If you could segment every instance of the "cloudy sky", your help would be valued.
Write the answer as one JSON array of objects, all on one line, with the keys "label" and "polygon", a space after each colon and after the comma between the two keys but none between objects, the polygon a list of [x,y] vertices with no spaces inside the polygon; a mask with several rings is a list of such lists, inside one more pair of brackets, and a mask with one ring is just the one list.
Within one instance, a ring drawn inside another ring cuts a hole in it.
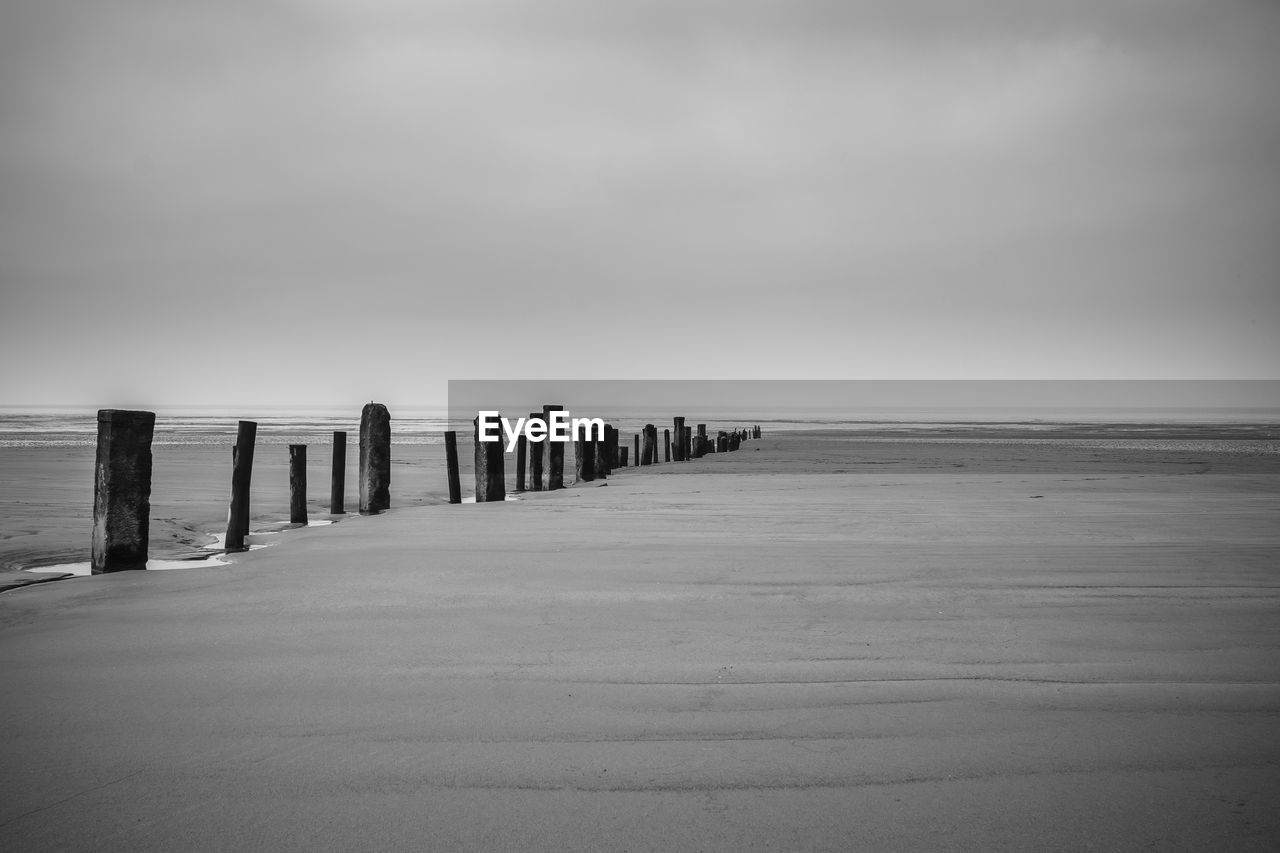
[{"label": "cloudy sky", "polygon": [[655,0],[455,0],[7,0],[0,12],[0,404],[442,403],[448,378],[1279,378],[1280,365],[1280,4],[1271,0],[894,0]]}]

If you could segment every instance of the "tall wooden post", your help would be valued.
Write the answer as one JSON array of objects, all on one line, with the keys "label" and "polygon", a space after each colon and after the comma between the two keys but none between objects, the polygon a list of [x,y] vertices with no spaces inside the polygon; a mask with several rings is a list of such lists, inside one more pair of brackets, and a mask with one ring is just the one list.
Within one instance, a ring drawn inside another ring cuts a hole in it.
[{"label": "tall wooden post", "polygon": [[238,422],[237,439],[233,454],[232,490],[227,529],[224,546],[229,551],[246,549],[245,540],[249,532],[250,520],[250,488],[257,423],[243,420]]},{"label": "tall wooden post", "polygon": [[391,432],[390,415],[385,405],[371,402],[363,406],[360,428],[359,466],[360,470],[360,503],[359,510],[361,514],[377,514],[390,508],[389,488],[391,479]]},{"label": "tall wooden post", "polygon": [[528,441],[527,436],[522,433],[517,437],[516,460],[516,478],[515,491],[522,492],[526,490],[526,461]]},{"label": "tall wooden post", "polygon": [[674,448],[676,461],[686,461],[687,457],[685,450],[685,417],[674,417],[674,438],[675,444]]},{"label": "tall wooden post", "polygon": [[459,462],[457,448],[457,431],[446,431],[444,435],[449,499],[449,504],[461,504],[461,497]]},{"label": "tall wooden post", "polygon": [[[546,443],[548,460],[547,483],[547,490],[552,491],[564,488],[563,477],[565,443],[547,439]],[[544,406],[543,416],[547,424],[549,434],[551,427],[551,411],[563,411],[563,405],[548,404]]]},{"label": "tall wooden post", "polygon": [[625,446],[621,446],[618,451],[619,453],[619,467],[624,468],[628,466],[628,448]]},{"label": "tall wooden post", "polygon": [[619,432],[616,427],[606,424],[606,455],[609,461],[609,467],[611,471],[616,468],[624,467],[620,459],[619,438]]},{"label": "tall wooden post", "polygon": [[575,439],[575,473],[577,482],[590,482],[596,480],[596,448],[593,440],[589,436]]},{"label": "tall wooden post", "polygon": [[149,518],[152,469],[152,445],[155,417],[153,412],[105,409],[97,412],[98,433],[95,467],[94,507],[91,555],[91,573],[97,574],[146,568],[149,545]]},{"label": "tall wooden post", "polygon": [[672,450],[671,433],[670,429],[664,429],[663,432],[664,437],[663,441],[664,451],[664,462],[670,462],[672,458]]},{"label": "tall wooden post", "polygon": [[491,502],[501,502],[505,500],[505,479],[503,445],[501,439],[485,442],[480,441],[479,418],[473,420],[474,428],[474,447],[476,498],[476,503]]},{"label": "tall wooden post", "polygon": [[330,508],[331,514],[345,514],[345,474],[347,433],[343,431],[333,431],[333,438]]},{"label": "tall wooden post", "polygon": [[307,524],[308,516],[306,500],[307,483],[306,474],[306,454],[307,446],[303,444],[290,444],[289,450],[290,524]]},{"label": "tall wooden post", "polygon": [[596,456],[596,474],[598,479],[605,479],[608,475],[612,473],[612,456],[609,449],[609,444],[608,437],[610,428],[606,423],[604,436],[595,442]]},{"label": "tall wooden post", "polygon": [[[530,459],[530,469],[529,476],[531,480],[531,490],[536,492],[543,490],[544,454],[547,443],[545,440],[537,442],[531,442],[529,449]],[[529,415],[530,420],[542,420],[543,412],[534,412]]]}]

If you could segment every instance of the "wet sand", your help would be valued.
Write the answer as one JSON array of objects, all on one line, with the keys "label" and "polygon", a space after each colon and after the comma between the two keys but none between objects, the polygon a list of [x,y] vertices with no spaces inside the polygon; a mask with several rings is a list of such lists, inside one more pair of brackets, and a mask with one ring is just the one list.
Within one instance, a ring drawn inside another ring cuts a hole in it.
[{"label": "wet sand", "polygon": [[1280,469],[1273,457],[997,444],[867,444],[832,435],[792,435],[749,442],[740,453],[625,472],[607,481],[502,504],[421,506],[289,534],[283,545],[242,555],[230,566],[81,578],[0,594],[0,708],[6,727],[0,779],[0,846],[6,849],[879,850],[1275,849],[1280,836]]}]

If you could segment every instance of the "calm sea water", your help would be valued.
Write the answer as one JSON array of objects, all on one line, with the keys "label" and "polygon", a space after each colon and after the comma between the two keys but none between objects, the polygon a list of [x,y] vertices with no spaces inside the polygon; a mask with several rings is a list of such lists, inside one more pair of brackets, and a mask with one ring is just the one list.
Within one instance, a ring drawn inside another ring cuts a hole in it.
[{"label": "calm sea water", "polygon": [[[184,557],[216,543],[225,526],[230,477],[230,451],[241,416],[258,422],[254,477],[254,525],[261,530],[280,529],[288,521],[287,444],[309,444],[310,514],[316,520],[328,519],[329,450],[334,430],[348,432],[347,505],[355,509],[359,411],[296,409],[264,413],[199,410],[158,411],[154,442],[151,551],[156,558]],[[686,412],[688,425],[706,423],[710,433],[759,424],[767,435],[817,429],[860,441],[887,442],[1049,443],[1082,447],[1156,451],[1184,451],[1280,456],[1280,413],[1273,411],[1206,409],[1085,411],[973,409],[932,410],[902,409],[887,411],[771,411],[767,417],[736,411]],[[93,461],[96,443],[96,412],[88,409],[0,410],[0,572],[87,560],[91,525]],[[395,508],[442,502],[447,498],[442,435],[450,423],[446,409],[393,410],[392,502]],[[603,417],[619,427],[626,441],[646,423],[670,429],[671,418],[617,407],[608,411],[572,413],[584,417]],[[462,453],[463,483],[469,482],[470,453]],[[470,435],[471,423],[453,423],[462,438]]]}]

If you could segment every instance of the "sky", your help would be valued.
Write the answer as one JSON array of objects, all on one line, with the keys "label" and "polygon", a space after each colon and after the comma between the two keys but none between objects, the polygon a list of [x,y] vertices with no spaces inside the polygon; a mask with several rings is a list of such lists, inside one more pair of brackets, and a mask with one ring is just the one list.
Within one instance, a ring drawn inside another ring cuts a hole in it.
[{"label": "sky", "polygon": [[1280,4],[1271,0],[896,0],[652,0],[456,0],[7,0],[0,16],[0,404],[127,406],[254,404],[443,404],[449,379],[1280,379]]}]

